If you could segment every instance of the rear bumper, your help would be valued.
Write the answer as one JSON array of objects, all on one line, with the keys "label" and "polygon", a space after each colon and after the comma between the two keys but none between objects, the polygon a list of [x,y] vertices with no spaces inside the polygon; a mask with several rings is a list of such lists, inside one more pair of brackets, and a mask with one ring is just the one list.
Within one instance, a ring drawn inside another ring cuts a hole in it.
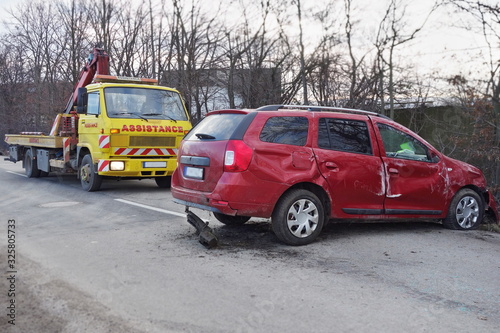
[{"label": "rear bumper", "polygon": [[171,188],[171,192],[175,202],[186,206],[200,209],[233,216],[237,215],[238,211],[234,209],[232,209],[229,202],[216,199],[213,198],[213,194],[196,191],[185,189],[181,187],[172,184]]},{"label": "rear bumper", "polygon": [[171,192],[175,202],[189,207],[193,207],[232,216],[245,216],[269,218],[272,214],[275,203],[281,192],[274,183],[273,190],[264,186],[261,180],[253,182],[239,182],[233,179],[226,179],[233,177],[240,177],[242,174],[228,174],[222,177],[212,192],[207,192],[186,188],[179,185],[179,173],[177,170],[172,178]]},{"label": "rear bumper", "polygon": [[220,210],[214,207],[211,207],[206,205],[198,204],[191,202],[183,200],[178,199],[174,199],[173,201],[178,204],[189,207],[196,208],[203,210],[211,211],[217,213],[222,213]]}]

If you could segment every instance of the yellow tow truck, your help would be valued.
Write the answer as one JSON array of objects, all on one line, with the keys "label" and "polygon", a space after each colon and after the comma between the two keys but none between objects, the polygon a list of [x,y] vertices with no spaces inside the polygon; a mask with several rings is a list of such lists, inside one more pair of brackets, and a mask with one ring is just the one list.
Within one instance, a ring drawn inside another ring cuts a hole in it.
[{"label": "yellow tow truck", "polygon": [[103,178],[131,179],[154,178],[159,187],[169,187],[171,176],[177,165],[177,149],[183,137],[191,128],[188,112],[178,90],[157,85],[157,80],[140,78],[121,77],[109,75],[109,57],[103,49],[95,48],[81,72],[73,93],[68,102],[65,112],[57,115],[49,134],[37,132],[23,132],[19,134],[6,134],[5,140],[9,145],[9,160],[13,162],[22,161],[27,176],[31,178],[43,176],[51,172],[66,173],[74,173],[79,177],[83,189],[87,191],[95,191],[100,189]]}]

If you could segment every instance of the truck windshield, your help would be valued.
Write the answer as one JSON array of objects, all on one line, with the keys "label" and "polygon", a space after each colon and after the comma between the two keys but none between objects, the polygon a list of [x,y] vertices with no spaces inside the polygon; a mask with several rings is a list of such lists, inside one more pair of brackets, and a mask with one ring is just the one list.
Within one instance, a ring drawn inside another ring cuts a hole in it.
[{"label": "truck windshield", "polygon": [[104,92],[106,105],[106,110],[108,117],[115,118],[131,118],[154,119],[161,119],[179,121],[189,120],[188,119],[179,94],[173,91],[157,89],[122,87],[107,87]]}]

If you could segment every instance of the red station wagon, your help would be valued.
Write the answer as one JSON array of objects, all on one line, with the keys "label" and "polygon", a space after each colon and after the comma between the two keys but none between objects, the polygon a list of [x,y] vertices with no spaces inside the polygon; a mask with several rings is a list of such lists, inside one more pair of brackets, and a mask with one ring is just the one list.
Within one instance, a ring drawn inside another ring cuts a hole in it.
[{"label": "red station wagon", "polygon": [[416,134],[384,116],[366,111],[323,107],[285,106],[265,106],[256,110],[222,110],[211,112],[184,138],[178,153],[178,167],[172,177],[172,194],[176,203],[211,211],[219,221],[226,224],[243,224],[252,217],[271,218],[273,231],[282,242],[292,245],[305,245],[315,240],[326,222],[337,219],[378,220],[438,220],[451,229],[467,230],[478,228],[486,213],[499,221],[495,200],[487,190],[484,176],[478,168],[445,156]]}]

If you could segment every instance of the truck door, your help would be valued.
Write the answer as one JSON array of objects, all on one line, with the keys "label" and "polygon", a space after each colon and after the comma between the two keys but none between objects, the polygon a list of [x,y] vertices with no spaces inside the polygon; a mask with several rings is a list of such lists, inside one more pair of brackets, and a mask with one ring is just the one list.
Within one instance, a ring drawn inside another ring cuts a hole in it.
[{"label": "truck door", "polygon": [[377,134],[383,146],[382,158],[387,176],[386,200],[384,204],[386,215],[439,215],[443,213],[443,196],[446,186],[446,180],[443,162],[439,160],[438,153],[402,128],[397,128],[397,124],[393,126],[379,122],[376,126]]},{"label": "truck door", "polygon": [[368,117],[357,117],[358,119],[345,118],[353,115],[336,115],[331,117],[326,116],[318,119],[318,135],[317,146],[314,150],[320,171],[329,184],[329,190],[332,196],[332,213],[333,217],[348,218],[357,215],[383,215],[383,204],[385,196],[385,179],[383,165],[378,153],[378,146],[371,143],[374,136],[373,126],[368,122]]},{"label": "truck door", "polygon": [[98,92],[93,92],[88,94],[87,113],[79,115],[80,119],[79,123],[80,123],[78,131],[79,135],[79,145],[89,146],[93,147],[92,151],[99,151],[98,146],[98,137],[103,127],[103,120],[100,116],[100,105],[99,96],[100,96]]}]

